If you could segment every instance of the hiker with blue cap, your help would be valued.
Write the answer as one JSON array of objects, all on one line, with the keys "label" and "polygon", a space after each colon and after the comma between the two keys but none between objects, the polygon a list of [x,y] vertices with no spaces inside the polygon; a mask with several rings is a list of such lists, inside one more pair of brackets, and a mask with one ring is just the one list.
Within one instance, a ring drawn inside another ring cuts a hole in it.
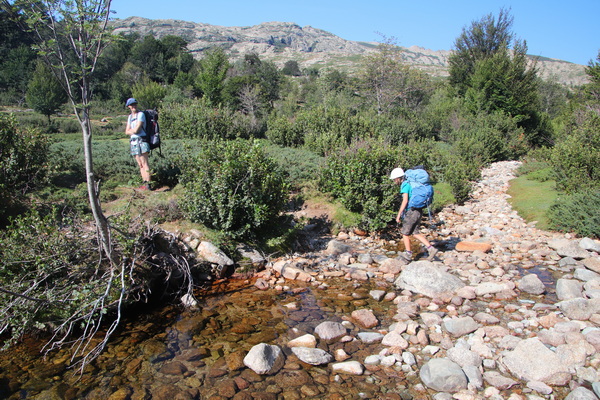
[{"label": "hiker with blue cap", "polygon": [[125,133],[130,136],[130,153],[135,159],[139,167],[143,183],[138,189],[143,190],[150,190],[150,184],[151,176],[148,158],[150,150],[149,144],[142,138],[146,135],[145,129],[146,125],[146,121],[144,113],[142,111],[138,111],[138,104],[136,98],[129,98],[126,102],[126,107],[130,109],[130,114],[128,117]]},{"label": "hiker with blue cap", "polygon": [[433,200],[433,190],[429,182],[429,176],[424,169],[420,168],[411,169],[405,172],[402,168],[394,168],[390,175],[390,179],[400,186],[400,192],[402,199],[401,205],[396,218],[397,223],[402,222],[401,234],[405,250],[400,256],[407,261],[412,261],[413,254],[411,250],[410,236],[414,236],[419,241],[427,248],[428,254],[427,259],[431,261],[439,251],[431,244],[424,235],[419,232],[419,229],[423,215],[423,208],[430,206]]}]

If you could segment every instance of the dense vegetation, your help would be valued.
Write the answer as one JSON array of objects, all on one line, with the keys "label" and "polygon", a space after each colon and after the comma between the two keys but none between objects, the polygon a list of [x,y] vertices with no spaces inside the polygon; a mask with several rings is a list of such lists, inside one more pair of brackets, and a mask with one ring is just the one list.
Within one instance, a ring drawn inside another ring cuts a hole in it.
[{"label": "dense vegetation", "polygon": [[[92,117],[89,127],[70,117],[62,90],[67,82],[32,49],[33,39],[21,29],[23,12],[16,8],[0,11],[0,104],[11,108],[36,110],[0,115],[0,303],[3,316],[0,330],[14,338],[32,329],[91,320],[91,315],[103,315],[123,292],[114,288],[122,284],[126,293],[141,281],[125,278],[125,270],[139,269],[148,253],[147,233],[137,219],[140,209],[110,218],[115,259],[99,257],[93,231],[84,229],[90,217],[86,165],[80,136],[72,134],[91,127],[94,174],[102,203],[119,197],[119,187],[135,185],[138,174],[124,141],[125,99],[135,96],[144,108],[159,108],[164,158],[151,156],[154,184],[169,187],[180,196],[175,202],[155,205],[163,213],[158,220],[186,218],[218,233],[226,241],[245,239],[261,242],[261,236],[294,232],[291,225],[279,218],[290,196],[307,190],[330,198],[353,215],[358,226],[371,232],[383,228],[393,219],[398,207],[397,190],[387,177],[393,167],[425,166],[439,187],[450,187],[453,202],[464,203],[481,169],[493,161],[524,159],[530,175],[541,180],[555,180],[560,196],[547,215],[553,228],[599,238],[600,182],[600,56],[586,69],[591,81],[585,87],[567,88],[538,78],[535,64],[528,63],[526,42],[514,40],[511,16],[503,9],[497,17],[491,14],[465,28],[456,41],[448,79],[435,79],[402,63],[394,43],[384,43],[362,61],[360,72],[352,76],[336,68],[302,70],[290,60],[282,68],[251,53],[232,63],[222,48],[211,49],[195,61],[181,37],[125,36],[113,37],[95,65],[88,106]],[[72,91],[70,99],[77,111],[79,99]],[[89,303],[89,297],[102,298],[102,303]]]}]

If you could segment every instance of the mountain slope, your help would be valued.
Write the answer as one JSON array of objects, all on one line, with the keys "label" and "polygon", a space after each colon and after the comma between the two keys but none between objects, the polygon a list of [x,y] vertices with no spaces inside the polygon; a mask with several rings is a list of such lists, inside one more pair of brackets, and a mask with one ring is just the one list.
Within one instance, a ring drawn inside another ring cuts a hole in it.
[{"label": "mountain slope", "polygon": [[[169,19],[163,20],[153,20],[137,17],[130,17],[126,19],[111,21],[115,33],[137,33],[143,36],[150,34],[159,39],[167,35],[175,35],[185,38],[188,42],[188,48],[196,58],[200,58],[203,51],[216,46],[224,48],[233,60],[250,53],[255,53],[264,59],[270,60],[281,66],[288,60],[296,60],[301,68],[314,67],[333,67],[350,72],[355,71],[359,66],[361,57],[376,50],[377,43],[348,41],[323,30],[309,26],[301,27],[297,24],[286,22],[267,22],[248,27],[227,27]],[[408,48],[403,48],[403,57],[406,62],[435,76],[448,76],[448,57],[452,52],[444,50],[435,51],[413,46]],[[560,83],[571,86],[580,85],[588,81],[583,66],[556,59],[540,58],[537,63],[541,76],[546,79],[553,79]]]}]

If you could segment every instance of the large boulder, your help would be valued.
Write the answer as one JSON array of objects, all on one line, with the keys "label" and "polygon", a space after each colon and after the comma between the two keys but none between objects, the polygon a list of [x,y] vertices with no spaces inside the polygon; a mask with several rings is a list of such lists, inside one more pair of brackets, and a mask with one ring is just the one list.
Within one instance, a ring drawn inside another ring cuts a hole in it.
[{"label": "large boulder", "polygon": [[559,300],[565,300],[577,298],[582,298],[583,283],[581,281],[573,279],[566,279],[562,278],[557,280],[556,287],[556,295]]},{"label": "large boulder", "polygon": [[406,289],[415,293],[419,293],[434,298],[439,297],[444,294],[453,293],[466,285],[457,277],[436,266],[432,262],[426,261],[417,261],[406,266],[394,283],[396,287],[402,290]]},{"label": "large boulder", "polygon": [[568,318],[574,320],[579,320],[583,321],[588,320],[595,314],[600,313],[600,298],[584,299],[586,298],[576,298],[572,299],[567,299],[556,304],[564,315]]},{"label": "large boulder", "polygon": [[281,349],[278,346],[261,343],[262,344],[255,345],[247,354],[243,361],[245,365],[259,375],[268,375],[277,373],[283,366],[285,362],[285,356]]},{"label": "large boulder", "polygon": [[502,362],[512,374],[521,379],[528,381],[540,381],[550,385],[563,385],[571,378],[568,369],[554,352],[547,347],[537,338],[530,338],[520,341],[517,345],[514,350],[507,353],[502,357]]},{"label": "large boulder", "polygon": [[339,255],[341,254],[350,252],[352,248],[348,245],[339,241],[335,240],[331,240],[328,244],[327,247],[326,252],[331,255]]},{"label": "large boulder", "polygon": [[467,379],[466,375],[460,366],[451,360],[444,358],[437,358],[429,361],[420,369],[420,378],[424,385],[439,392],[445,392],[454,393],[467,388]]}]

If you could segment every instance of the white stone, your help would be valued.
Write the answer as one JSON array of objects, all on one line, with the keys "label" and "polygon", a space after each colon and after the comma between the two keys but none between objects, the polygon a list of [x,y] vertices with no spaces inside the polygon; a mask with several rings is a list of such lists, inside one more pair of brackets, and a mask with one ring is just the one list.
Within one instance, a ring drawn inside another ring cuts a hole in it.
[{"label": "white stone", "polygon": [[306,334],[291,340],[287,343],[287,346],[291,348],[294,347],[307,347],[312,348],[316,347],[317,341],[314,335],[310,334]]},{"label": "white stone", "polygon": [[323,350],[318,348],[298,347],[292,347],[292,352],[303,362],[313,365],[319,365],[326,364],[330,362],[334,359],[332,355]]},{"label": "white stone", "polygon": [[343,373],[353,375],[362,375],[364,372],[364,366],[357,361],[347,361],[343,362],[331,364],[332,371],[335,373]]},{"label": "white stone", "polygon": [[285,355],[278,346],[262,343],[252,347],[252,348],[245,357],[243,361],[245,365],[259,375],[267,374],[273,374],[279,371],[283,366],[285,362]]}]

